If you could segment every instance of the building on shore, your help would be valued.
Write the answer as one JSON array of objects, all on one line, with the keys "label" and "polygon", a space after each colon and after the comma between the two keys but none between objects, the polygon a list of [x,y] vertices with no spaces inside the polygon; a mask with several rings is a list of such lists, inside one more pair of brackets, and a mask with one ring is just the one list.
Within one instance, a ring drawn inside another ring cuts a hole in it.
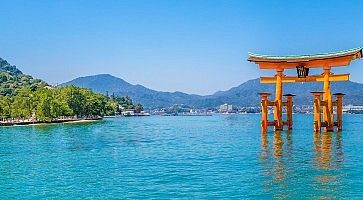
[{"label": "building on shore", "polygon": [[123,111],[122,110],[121,115],[126,116],[134,116],[135,114],[135,109],[127,109]]},{"label": "building on shore", "polygon": [[220,105],[219,110],[220,113],[231,113],[233,110],[233,106],[229,104],[225,103],[226,104]]},{"label": "building on shore", "polygon": [[150,114],[144,111],[138,112],[134,109],[127,109],[123,111],[122,110],[121,115],[127,117],[134,116],[136,117],[141,116],[150,116]]}]

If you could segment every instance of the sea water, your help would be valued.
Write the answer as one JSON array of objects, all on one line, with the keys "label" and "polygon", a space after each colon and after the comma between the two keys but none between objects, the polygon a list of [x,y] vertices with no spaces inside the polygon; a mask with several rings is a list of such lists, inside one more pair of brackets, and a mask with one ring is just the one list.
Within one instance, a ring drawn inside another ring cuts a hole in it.
[{"label": "sea water", "polygon": [[155,116],[106,119],[98,122],[86,123],[45,125],[14,127],[0,127],[0,199],[157,199],[209,199],[213,198],[266,199],[342,199],[363,199],[363,115],[344,115],[344,132],[314,134],[313,130],[312,115],[294,115],[294,129],[290,131],[275,132],[271,130],[266,134],[261,134],[259,123],[260,115],[256,114],[236,115],[231,115],[167,117]]}]

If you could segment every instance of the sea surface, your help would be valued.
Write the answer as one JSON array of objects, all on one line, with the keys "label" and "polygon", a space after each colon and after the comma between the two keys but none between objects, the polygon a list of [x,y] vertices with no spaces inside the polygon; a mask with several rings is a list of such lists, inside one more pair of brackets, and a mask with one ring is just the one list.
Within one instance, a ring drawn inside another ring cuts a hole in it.
[{"label": "sea surface", "polygon": [[259,124],[260,114],[247,114],[245,115],[234,115],[162,117],[158,116],[127,118],[114,118],[92,123],[64,124],[10,127],[0,127],[0,199],[232,199],[363,199],[363,115],[344,115],[344,131],[331,133],[314,133],[312,127],[312,115],[294,115],[294,130],[278,132],[270,131],[266,134],[261,134]]}]

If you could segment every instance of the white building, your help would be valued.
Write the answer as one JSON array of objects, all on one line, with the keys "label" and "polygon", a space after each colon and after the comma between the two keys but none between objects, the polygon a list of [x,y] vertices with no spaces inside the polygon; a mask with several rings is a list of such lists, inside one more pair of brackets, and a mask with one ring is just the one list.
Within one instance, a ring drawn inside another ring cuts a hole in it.
[{"label": "white building", "polygon": [[134,116],[135,114],[135,110],[133,109],[127,109],[121,113],[123,116]]},{"label": "white building", "polygon": [[227,104],[220,105],[219,112],[223,113],[227,113],[232,112],[233,108],[233,106],[226,103]]}]

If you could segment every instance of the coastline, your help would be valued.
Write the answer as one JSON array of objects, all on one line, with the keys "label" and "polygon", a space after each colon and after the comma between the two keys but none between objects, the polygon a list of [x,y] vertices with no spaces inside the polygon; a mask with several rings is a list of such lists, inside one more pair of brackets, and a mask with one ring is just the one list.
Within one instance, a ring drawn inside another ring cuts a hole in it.
[{"label": "coastline", "polygon": [[92,118],[88,118],[70,119],[57,119],[49,121],[22,121],[4,122],[0,122],[0,127],[21,126],[29,126],[34,125],[51,124],[70,123],[78,123],[87,122],[98,121],[104,119],[101,117],[94,117]]}]

